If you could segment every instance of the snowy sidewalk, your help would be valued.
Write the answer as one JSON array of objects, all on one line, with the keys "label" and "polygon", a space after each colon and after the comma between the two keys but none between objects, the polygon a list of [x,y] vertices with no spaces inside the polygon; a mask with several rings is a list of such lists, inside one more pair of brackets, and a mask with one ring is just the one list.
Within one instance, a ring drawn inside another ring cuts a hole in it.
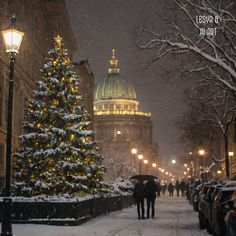
[{"label": "snowy sidewalk", "polygon": [[153,219],[137,220],[136,207],[132,207],[121,211],[113,212],[103,216],[98,217],[82,225],[69,227],[59,226],[34,225],[26,224],[19,225],[15,224],[13,226],[13,235],[16,236],[132,236],[206,236],[208,235],[205,230],[201,231],[198,226],[198,221],[197,214],[192,209],[192,208],[185,199],[175,197],[171,198],[167,197],[162,197],[157,199],[156,210],[156,218]]}]

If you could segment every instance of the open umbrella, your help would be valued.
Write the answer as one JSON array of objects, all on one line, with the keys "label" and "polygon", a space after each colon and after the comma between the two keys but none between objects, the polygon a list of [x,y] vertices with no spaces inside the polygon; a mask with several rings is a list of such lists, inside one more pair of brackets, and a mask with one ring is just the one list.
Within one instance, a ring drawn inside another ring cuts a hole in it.
[{"label": "open umbrella", "polygon": [[151,175],[137,175],[133,176],[129,179],[143,180],[144,181],[145,180],[149,180],[158,179],[158,177]]}]

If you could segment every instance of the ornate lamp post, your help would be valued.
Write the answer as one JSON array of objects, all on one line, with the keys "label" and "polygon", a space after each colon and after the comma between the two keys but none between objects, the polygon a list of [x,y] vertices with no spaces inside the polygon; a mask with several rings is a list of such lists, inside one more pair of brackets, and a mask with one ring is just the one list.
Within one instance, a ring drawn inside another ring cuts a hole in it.
[{"label": "ornate lamp post", "polygon": [[132,148],[131,151],[132,155],[133,153],[133,157],[134,167],[136,163],[135,158],[136,160],[137,149],[136,148]]},{"label": "ornate lamp post", "polygon": [[232,159],[234,155],[234,152],[233,151],[229,151],[228,153],[229,159],[230,157],[229,170],[228,169],[229,177],[232,173]]},{"label": "ornate lamp post", "polygon": [[139,163],[139,173],[141,176],[141,167],[143,156],[144,155],[140,154],[138,155]]},{"label": "ornate lamp post", "polygon": [[145,170],[147,175],[148,162],[148,160],[145,160],[143,161],[146,166]]},{"label": "ornate lamp post", "polygon": [[201,167],[202,165],[202,176],[204,182],[205,180],[204,166],[204,159],[203,158],[205,154],[205,150],[204,149],[200,149],[198,152],[199,154],[202,158],[201,163],[202,163]]},{"label": "ornate lamp post", "polygon": [[10,197],[10,193],[11,171],[11,148],[12,126],[12,117],[13,95],[13,89],[14,67],[15,61],[21,44],[24,33],[20,31],[16,25],[16,17],[12,15],[11,21],[11,25],[6,29],[2,31],[3,36],[7,54],[8,52],[10,65],[9,68],[9,81],[8,104],[7,129],[6,152],[6,159],[5,174],[4,193],[3,206],[2,227],[1,236],[12,236],[11,217],[11,205],[12,201]]}]

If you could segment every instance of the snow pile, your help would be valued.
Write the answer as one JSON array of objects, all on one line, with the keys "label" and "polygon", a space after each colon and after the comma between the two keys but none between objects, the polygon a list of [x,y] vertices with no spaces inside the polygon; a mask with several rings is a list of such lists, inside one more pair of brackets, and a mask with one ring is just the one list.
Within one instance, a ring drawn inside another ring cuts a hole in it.
[{"label": "snow pile", "polygon": [[112,192],[116,194],[120,194],[125,196],[130,195],[133,193],[133,189],[134,187],[132,183],[128,180],[125,180],[121,178],[117,178],[116,181],[115,181],[111,183],[110,184],[113,190]]}]

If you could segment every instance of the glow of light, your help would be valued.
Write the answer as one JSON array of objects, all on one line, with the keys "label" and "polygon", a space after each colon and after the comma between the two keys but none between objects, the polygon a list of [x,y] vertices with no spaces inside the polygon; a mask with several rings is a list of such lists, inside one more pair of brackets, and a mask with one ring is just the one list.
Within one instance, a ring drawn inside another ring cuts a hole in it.
[{"label": "glow of light", "polygon": [[203,149],[201,149],[198,151],[199,155],[203,156],[205,154],[205,150]]},{"label": "glow of light", "polygon": [[187,164],[185,162],[184,167],[187,167]]},{"label": "glow of light", "polygon": [[143,159],[143,155],[141,154],[139,154],[138,157],[139,160],[142,160]]},{"label": "glow of light", "polygon": [[234,156],[234,152],[233,151],[229,151],[228,155],[231,157]]},{"label": "glow of light", "polygon": [[144,162],[144,164],[148,164],[148,160],[145,159]]},{"label": "glow of light", "polygon": [[152,167],[156,168],[155,167],[157,166],[156,163],[152,163]]},{"label": "glow of light", "polygon": [[119,130],[116,132],[119,136],[121,133],[121,131]]},{"label": "glow of light", "polygon": [[131,150],[132,154],[136,154],[137,153],[137,149],[136,148],[132,148]]},{"label": "glow of light", "polygon": [[176,160],[173,159],[172,162],[172,164],[176,164]]},{"label": "glow of light", "polygon": [[188,172],[184,172],[184,175],[188,174],[186,173]]}]

